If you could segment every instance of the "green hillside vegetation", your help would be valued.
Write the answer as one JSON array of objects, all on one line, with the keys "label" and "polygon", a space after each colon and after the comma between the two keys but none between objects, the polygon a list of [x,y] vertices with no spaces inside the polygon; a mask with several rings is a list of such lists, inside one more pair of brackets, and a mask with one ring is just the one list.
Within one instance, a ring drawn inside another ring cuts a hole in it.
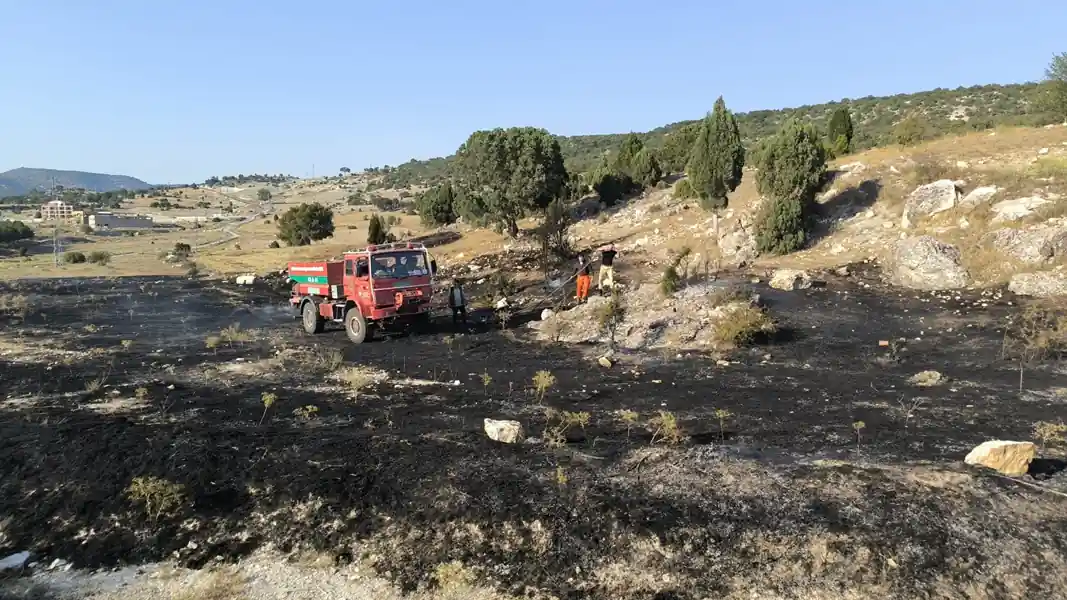
[{"label": "green hillside vegetation", "polygon": [[[1039,100],[1046,88],[1036,83],[976,86],[951,90],[943,89],[884,97],[868,97],[776,110],[761,110],[735,114],[744,145],[749,148],[773,135],[791,118],[813,124],[820,131],[827,132],[832,115],[843,106],[848,107],[854,129],[850,142],[850,151],[860,151],[901,141],[894,131],[898,123],[911,116],[906,140],[911,141],[916,131],[921,139],[1002,126],[1040,126],[1060,120],[1055,112]],[[601,164],[605,156],[619,150],[627,134],[556,136],[569,171],[589,172]],[[679,171],[686,159],[671,154],[686,154],[691,143],[675,143],[672,149],[671,138],[694,139],[699,119],[670,124],[638,135],[645,146],[657,154],[657,160],[665,171]],[[411,161],[382,171],[382,186],[396,188],[437,183],[450,175],[454,157]]]},{"label": "green hillside vegetation", "polygon": [[90,192],[105,192],[123,190],[138,190],[149,189],[151,185],[141,180],[128,176],[49,169],[27,168],[18,168],[0,174],[0,198],[25,195],[37,191],[48,191],[54,182],[56,186],[68,189],[78,189]]}]

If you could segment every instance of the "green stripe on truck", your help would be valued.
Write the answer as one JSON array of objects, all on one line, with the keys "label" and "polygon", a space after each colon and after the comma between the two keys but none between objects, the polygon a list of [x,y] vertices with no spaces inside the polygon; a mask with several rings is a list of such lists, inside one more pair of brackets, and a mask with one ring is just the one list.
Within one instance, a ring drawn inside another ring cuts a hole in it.
[{"label": "green stripe on truck", "polygon": [[312,284],[328,284],[328,278],[324,276],[311,276],[295,275],[291,275],[290,278],[294,281],[299,283]]}]

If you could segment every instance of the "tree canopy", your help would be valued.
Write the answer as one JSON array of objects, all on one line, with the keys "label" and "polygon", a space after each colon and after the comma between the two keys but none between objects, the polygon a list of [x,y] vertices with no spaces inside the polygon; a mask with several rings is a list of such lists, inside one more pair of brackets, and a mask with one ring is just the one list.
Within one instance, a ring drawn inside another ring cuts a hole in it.
[{"label": "tree canopy", "polygon": [[31,228],[21,221],[0,220],[0,243],[5,243],[27,239],[32,239],[35,235]]},{"label": "tree canopy", "polygon": [[456,206],[457,212],[473,222],[498,224],[512,236],[518,233],[518,220],[537,210],[543,210],[551,201],[559,196],[568,177],[558,141],[544,129],[522,127],[475,132],[456,152],[456,174],[463,187]]},{"label": "tree canopy", "polygon": [[284,213],[277,223],[279,238],[291,246],[299,246],[308,245],[313,241],[324,239],[334,235],[333,211],[318,203],[309,203],[293,207]]},{"label": "tree canopy", "polygon": [[425,225],[446,225],[456,221],[455,202],[455,192],[450,182],[447,181],[424,192],[416,201],[416,210]]},{"label": "tree canopy", "polygon": [[268,189],[264,188],[260,188],[257,192],[257,197],[260,202],[265,202],[269,201],[272,197],[271,193]]}]

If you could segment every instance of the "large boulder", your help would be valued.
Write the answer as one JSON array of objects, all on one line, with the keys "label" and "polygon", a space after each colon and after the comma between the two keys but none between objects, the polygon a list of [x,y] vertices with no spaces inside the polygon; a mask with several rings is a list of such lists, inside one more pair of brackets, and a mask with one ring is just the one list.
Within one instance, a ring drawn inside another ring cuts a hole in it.
[{"label": "large boulder", "polygon": [[1012,276],[1009,283],[1008,289],[1015,294],[1043,298],[1067,295],[1067,275],[1061,272],[1041,272],[1037,273],[1023,273]]},{"label": "large boulder", "polygon": [[520,422],[512,420],[497,420],[486,418],[484,420],[484,430],[487,436],[491,439],[498,442],[510,444],[521,443],[525,438],[524,429]]},{"label": "large boulder", "polygon": [[892,283],[908,288],[926,290],[935,290],[954,289],[964,287],[968,284],[969,278],[966,270],[961,264],[961,256],[958,249],[929,236],[920,236],[900,240],[894,248],[890,261],[889,277]]},{"label": "large boulder", "polygon": [[991,200],[992,198],[1000,189],[996,186],[981,186],[972,190],[963,197],[958,204],[962,207],[973,208],[981,205]]},{"label": "large boulder", "polygon": [[987,235],[985,241],[993,246],[998,251],[1020,262],[1028,264],[1042,264],[1067,254],[1067,226],[1047,224],[1027,229],[1019,229],[1007,228],[997,230]]},{"label": "large boulder", "polygon": [[789,291],[797,289],[809,289],[812,285],[812,280],[809,274],[803,270],[793,269],[779,269],[774,272],[769,282],[770,287],[777,289]]},{"label": "large boulder", "polygon": [[752,262],[758,255],[757,244],[753,228],[746,228],[739,223],[723,234],[718,241],[719,250],[726,263],[738,266],[742,266]]},{"label": "large boulder", "polygon": [[1050,203],[1052,201],[1037,196],[1027,197],[1002,201],[992,205],[991,209],[994,214],[993,222],[1016,221],[1031,215],[1040,207]]},{"label": "large boulder", "polygon": [[954,181],[945,179],[920,186],[911,193],[906,200],[901,226],[908,229],[917,217],[928,216],[950,210],[958,205],[961,195],[959,189]]},{"label": "large boulder", "polygon": [[971,465],[978,465],[993,469],[1005,475],[1012,476],[1021,476],[1027,473],[1031,462],[1036,454],[1036,446],[1031,442],[1022,442],[998,440],[984,442],[973,449],[965,458],[965,463]]}]

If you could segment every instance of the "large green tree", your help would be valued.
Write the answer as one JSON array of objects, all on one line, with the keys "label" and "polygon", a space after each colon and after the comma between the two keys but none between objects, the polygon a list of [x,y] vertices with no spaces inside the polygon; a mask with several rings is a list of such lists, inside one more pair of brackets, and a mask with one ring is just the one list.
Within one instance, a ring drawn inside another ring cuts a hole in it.
[{"label": "large green tree", "polygon": [[455,204],[455,192],[450,182],[446,181],[422,194],[416,201],[416,209],[423,223],[427,225],[445,225],[456,221]]},{"label": "large green tree", "polygon": [[831,116],[828,127],[828,142],[835,155],[840,155],[847,154],[851,149],[852,140],[854,133],[853,123],[850,112],[847,106],[842,105],[837,108]]},{"label": "large green tree", "polygon": [[713,110],[703,121],[694,144],[687,168],[687,172],[692,188],[698,195],[703,206],[709,209],[722,208],[726,206],[728,193],[734,191],[741,182],[745,156],[745,152],[736,120],[733,114],[727,109],[723,98],[719,97],[715,103]]},{"label": "large green tree", "polygon": [[757,156],[758,169],[757,182],[759,191],[766,199],[757,221],[756,233],[757,247],[761,253],[784,254],[800,249],[806,241],[806,226],[818,191],[823,183],[826,165],[825,147],[815,126],[791,118],[776,135],[767,140]]},{"label": "large green tree", "polygon": [[332,236],[334,232],[333,213],[330,209],[318,203],[308,203],[291,208],[278,220],[278,237],[291,246],[309,245],[313,241],[323,239]]},{"label": "large green tree", "polygon": [[456,205],[457,213],[475,222],[496,224],[513,236],[518,234],[518,220],[538,210],[542,210],[563,191],[567,178],[567,173],[558,141],[543,129],[523,127],[475,132],[458,150],[456,156],[456,173],[464,188],[464,193],[460,194]]}]

